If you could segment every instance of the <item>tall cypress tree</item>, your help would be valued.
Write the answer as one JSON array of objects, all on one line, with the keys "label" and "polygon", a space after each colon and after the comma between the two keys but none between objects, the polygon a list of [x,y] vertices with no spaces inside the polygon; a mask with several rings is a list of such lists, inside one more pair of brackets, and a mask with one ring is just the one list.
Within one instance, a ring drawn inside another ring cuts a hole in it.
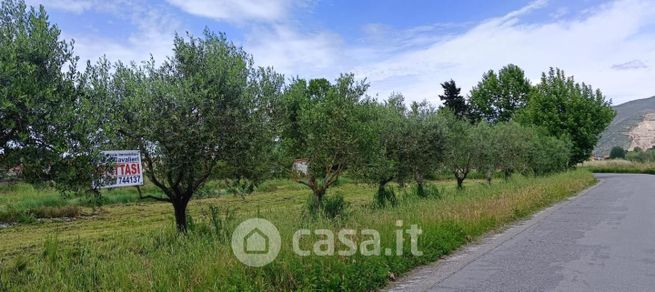
[{"label": "tall cypress tree", "polygon": [[455,81],[451,79],[451,80],[440,84],[444,91],[444,95],[439,95],[440,100],[443,101],[443,107],[450,109],[459,119],[466,116],[468,112],[468,108],[464,97],[460,95],[461,89],[457,87]]}]

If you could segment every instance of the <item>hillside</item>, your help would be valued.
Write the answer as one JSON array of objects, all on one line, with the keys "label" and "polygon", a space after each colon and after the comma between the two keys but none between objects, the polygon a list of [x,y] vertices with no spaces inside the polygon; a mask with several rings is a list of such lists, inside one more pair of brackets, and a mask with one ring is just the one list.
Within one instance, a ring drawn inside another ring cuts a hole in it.
[{"label": "hillside", "polygon": [[646,149],[655,145],[655,96],[653,97],[631,101],[615,106],[616,116],[605,131],[602,134],[596,147],[593,152],[594,156],[608,156],[611,148],[615,146],[619,146],[631,150],[636,147]]}]

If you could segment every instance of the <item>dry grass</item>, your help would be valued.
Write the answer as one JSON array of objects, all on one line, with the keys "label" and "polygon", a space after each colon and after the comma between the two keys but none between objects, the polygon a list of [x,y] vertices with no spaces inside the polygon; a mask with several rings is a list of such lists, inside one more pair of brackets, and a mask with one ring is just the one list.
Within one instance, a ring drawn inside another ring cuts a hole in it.
[{"label": "dry grass", "polygon": [[591,161],[586,161],[578,166],[584,168],[592,172],[601,173],[636,173],[655,174],[655,163],[651,162],[647,162],[643,163],[619,159],[611,159],[613,160]]}]

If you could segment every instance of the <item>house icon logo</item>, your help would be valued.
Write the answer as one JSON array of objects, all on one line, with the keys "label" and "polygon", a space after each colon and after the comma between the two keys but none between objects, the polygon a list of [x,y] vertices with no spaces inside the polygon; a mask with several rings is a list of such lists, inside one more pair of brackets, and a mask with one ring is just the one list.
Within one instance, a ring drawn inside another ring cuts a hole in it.
[{"label": "house icon logo", "polygon": [[261,267],[273,261],[277,256],[280,250],[281,244],[281,238],[278,230],[270,221],[260,218],[251,218],[238,225],[232,235],[232,251],[239,261],[251,267]]},{"label": "house icon logo", "polygon": [[254,228],[244,239],[244,246],[243,248],[246,253],[251,254],[260,254],[267,253],[269,248],[269,240],[265,233],[258,229],[260,228]]}]

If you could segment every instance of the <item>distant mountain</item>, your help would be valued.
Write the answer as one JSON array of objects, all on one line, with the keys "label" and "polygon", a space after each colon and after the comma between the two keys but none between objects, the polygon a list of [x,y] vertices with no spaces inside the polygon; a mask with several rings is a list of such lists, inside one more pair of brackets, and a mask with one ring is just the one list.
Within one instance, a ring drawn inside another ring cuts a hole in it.
[{"label": "distant mountain", "polygon": [[593,156],[608,156],[612,147],[619,146],[629,150],[639,147],[643,149],[647,149],[655,146],[655,96],[653,97],[630,101],[613,107],[616,112],[616,116],[607,128],[602,134],[593,152]]}]

